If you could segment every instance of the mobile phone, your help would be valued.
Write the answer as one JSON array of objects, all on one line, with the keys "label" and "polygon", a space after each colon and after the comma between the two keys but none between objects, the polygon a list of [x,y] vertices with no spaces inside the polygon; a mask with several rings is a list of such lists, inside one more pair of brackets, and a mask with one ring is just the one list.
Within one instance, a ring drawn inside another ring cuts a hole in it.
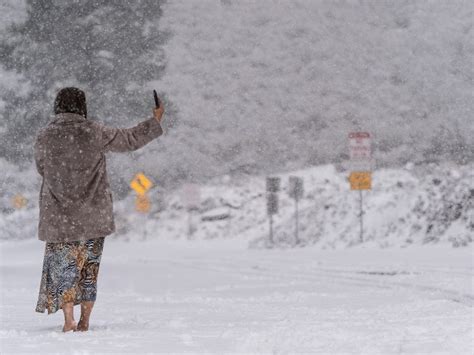
[{"label": "mobile phone", "polygon": [[155,103],[155,107],[158,108],[160,107],[160,101],[157,94],[156,90],[153,90],[154,97]]}]

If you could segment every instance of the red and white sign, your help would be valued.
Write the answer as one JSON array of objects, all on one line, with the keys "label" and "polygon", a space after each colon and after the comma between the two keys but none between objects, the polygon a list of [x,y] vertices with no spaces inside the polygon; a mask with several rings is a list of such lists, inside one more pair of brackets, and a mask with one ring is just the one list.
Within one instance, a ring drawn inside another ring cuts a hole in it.
[{"label": "red and white sign", "polygon": [[369,132],[351,132],[349,135],[349,147],[350,159],[354,161],[371,160],[371,138]]},{"label": "red and white sign", "polygon": [[186,184],[182,187],[181,196],[184,205],[188,208],[195,208],[199,207],[201,198],[200,187],[199,185],[189,183],[187,184]]}]

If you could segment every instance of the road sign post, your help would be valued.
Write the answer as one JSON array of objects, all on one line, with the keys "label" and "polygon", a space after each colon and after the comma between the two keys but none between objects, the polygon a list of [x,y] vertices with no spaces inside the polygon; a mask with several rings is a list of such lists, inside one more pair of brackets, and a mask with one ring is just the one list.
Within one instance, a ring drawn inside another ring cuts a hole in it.
[{"label": "road sign post", "polygon": [[278,213],[278,206],[279,208],[278,199],[278,194],[277,194],[280,190],[280,185],[281,179],[278,177],[267,177],[266,181],[267,201],[267,213],[269,217],[269,243],[272,244],[274,243],[273,228],[273,215]]},{"label": "road sign post", "polygon": [[153,186],[153,184],[150,179],[149,179],[142,173],[137,173],[130,183],[130,187],[136,192],[137,196],[136,195],[135,206],[137,212],[144,213],[149,213],[151,206],[151,202],[147,194],[148,190]]},{"label": "road sign post", "polygon": [[302,198],[303,194],[303,179],[299,177],[294,176],[290,176],[289,179],[289,191],[288,189],[289,196],[295,200],[295,244],[299,244],[300,242],[298,234],[299,232],[299,220],[298,201]]},{"label": "road sign post", "polygon": [[183,186],[182,191],[181,197],[188,214],[188,229],[187,233],[188,235],[188,239],[191,239],[194,233],[193,218],[192,211],[198,209],[200,202],[201,198],[200,193],[200,189],[199,185],[188,183]]},{"label": "road sign post", "polygon": [[359,190],[359,206],[360,210],[359,215],[360,233],[359,238],[362,243],[364,240],[364,230],[363,217],[364,213],[363,204],[363,190],[370,190],[372,186],[372,176],[371,167],[372,163],[371,156],[371,135],[367,132],[351,132],[349,135],[349,150],[351,162],[356,167],[355,171],[350,172],[349,179],[351,190]]}]

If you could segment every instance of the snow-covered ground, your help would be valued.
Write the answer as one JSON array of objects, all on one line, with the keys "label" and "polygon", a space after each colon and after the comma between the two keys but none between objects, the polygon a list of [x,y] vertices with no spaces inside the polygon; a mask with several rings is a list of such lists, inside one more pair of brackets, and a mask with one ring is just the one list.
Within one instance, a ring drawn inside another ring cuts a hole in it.
[{"label": "snow-covered ground", "polygon": [[0,322],[0,353],[70,353],[75,354],[126,353],[222,353],[226,352],[257,353],[414,353],[473,354],[473,248],[414,247],[406,249],[372,249],[360,247],[343,250],[320,250],[311,247],[286,250],[247,250],[247,243],[235,239],[208,241],[159,240],[140,242],[133,240],[129,242],[108,239],[104,251],[99,280],[99,292],[89,333],[61,333],[62,314],[47,315],[34,312],[39,283],[44,244],[34,240],[0,243],[0,279],[1,283]]}]

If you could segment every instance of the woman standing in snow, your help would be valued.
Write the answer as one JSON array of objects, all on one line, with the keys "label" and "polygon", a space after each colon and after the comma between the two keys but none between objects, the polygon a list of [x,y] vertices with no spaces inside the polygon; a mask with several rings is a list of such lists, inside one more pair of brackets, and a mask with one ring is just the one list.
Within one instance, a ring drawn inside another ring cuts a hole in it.
[{"label": "woman standing in snow", "polygon": [[[125,152],[139,149],[163,133],[160,123],[164,112],[163,105],[154,109],[154,116],[132,128],[122,129],[108,127],[87,119],[86,100],[84,92],[76,88],[69,87],[59,91],[55,100],[54,109],[55,116],[49,124],[39,132],[35,146],[35,158],[37,169],[43,180],[40,194],[39,239],[46,242],[41,282],[36,311],[54,313],[59,309],[63,309],[65,321],[63,331],[77,330],[88,331],[90,315],[96,298],[98,273],[105,237],[115,231],[113,215],[112,199],[106,169],[105,152]],[[77,325],[74,319],[73,306],[81,304],[81,316]]]}]

